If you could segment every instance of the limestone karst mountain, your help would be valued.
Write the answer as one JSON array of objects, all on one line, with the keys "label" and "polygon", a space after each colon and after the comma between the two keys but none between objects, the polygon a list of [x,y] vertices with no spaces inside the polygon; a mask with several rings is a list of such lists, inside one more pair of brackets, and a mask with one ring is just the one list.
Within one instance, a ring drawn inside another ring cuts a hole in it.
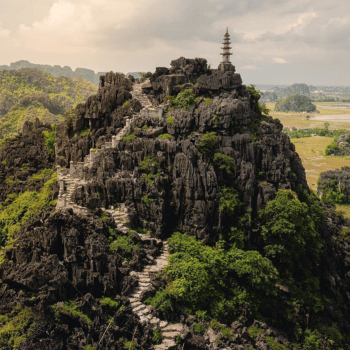
[{"label": "limestone karst mountain", "polygon": [[160,67],[141,85],[121,74],[108,73],[101,78],[98,92],[76,107],[73,122],[58,124],[55,131],[55,152],[44,151],[45,144],[52,148],[52,128],[39,122],[26,124],[22,133],[2,146],[0,153],[1,185],[4,189],[7,181],[12,187],[1,199],[0,232],[3,245],[0,268],[0,348],[42,349],[345,349],[349,347],[349,247],[346,236],[340,234],[342,227],[349,223],[331,207],[324,206],[308,187],[302,162],[278,120],[261,114],[258,91],[244,85],[232,64],[220,65],[218,69],[209,69],[204,58],[188,59],[182,57],[171,62],[171,68]]},{"label": "limestone karst mountain", "polygon": [[78,103],[85,101],[87,97],[97,91],[97,88],[91,83],[81,78],[73,78],[55,77],[38,69],[32,68],[23,68],[18,70],[12,70],[0,71],[0,139],[12,137],[22,130],[23,125],[25,121],[34,121],[37,117],[45,123],[56,123],[64,121],[67,117],[66,114],[70,112]]}]

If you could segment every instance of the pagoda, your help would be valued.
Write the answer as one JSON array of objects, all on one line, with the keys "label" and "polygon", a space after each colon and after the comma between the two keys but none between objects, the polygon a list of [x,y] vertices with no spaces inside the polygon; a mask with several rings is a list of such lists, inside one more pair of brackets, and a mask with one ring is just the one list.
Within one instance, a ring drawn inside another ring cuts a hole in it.
[{"label": "pagoda", "polygon": [[227,71],[231,71],[235,72],[235,67],[231,64],[230,59],[230,55],[232,55],[231,51],[229,50],[233,48],[231,47],[230,46],[230,36],[228,32],[228,26],[224,35],[223,45],[222,50],[223,48],[223,52],[220,54],[224,57],[223,58],[219,65],[218,69],[223,73]]}]

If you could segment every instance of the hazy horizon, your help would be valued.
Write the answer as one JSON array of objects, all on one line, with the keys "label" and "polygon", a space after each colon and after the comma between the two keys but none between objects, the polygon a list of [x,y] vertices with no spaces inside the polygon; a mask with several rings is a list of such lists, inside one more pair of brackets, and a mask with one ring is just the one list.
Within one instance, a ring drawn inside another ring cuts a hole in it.
[{"label": "hazy horizon", "polygon": [[289,85],[302,81],[309,85],[322,86],[350,86],[350,68],[348,62],[350,47],[350,3],[346,0],[335,0],[331,3],[325,1],[307,0],[286,1],[266,0],[238,1],[222,0],[187,1],[153,0],[136,0],[132,2],[105,0],[34,0],[30,2],[19,0],[0,0],[0,64],[7,65],[18,60],[27,60],[33,63],[66,66],[91,69],[96,72],[113,71],[129,72],[144,71],[155,71],[155,67],[170,67],[170,61],[183,56],[187,58],[204,57],[214,69],[219,65],[223,36],[227,26],[231,37],[232,54],[231,61],[245,84]]}]

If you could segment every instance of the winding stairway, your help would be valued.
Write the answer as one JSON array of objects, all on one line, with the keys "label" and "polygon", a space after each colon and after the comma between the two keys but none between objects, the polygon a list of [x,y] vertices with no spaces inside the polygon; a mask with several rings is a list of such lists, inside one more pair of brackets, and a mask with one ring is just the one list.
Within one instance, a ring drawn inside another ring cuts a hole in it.
[{"label": "winding stairway", "polygon": [[[133,126],[136,119],[140,116],[155,116],[159,117],[163,114],[163,110],[150,108],[151,103],[147,96],[142,93],[142,84],[133,84],[132,97],[138,99],[141,103],[143,108],[140,113],[133,114],[131,118],[126,120],[126,124],[120,132],[112,137],[112,142],[107,142],[99,149],[91,149],[89,155],[85,156],[84,162],[79,162],[75,166],[71,160],[69,169],[61,169],[58,165],[57,170],[58,180],[60,187],[59,195],[56,209],[72,208],[75,213],[88,215],[92,212],[87,208],[76,205],[72,197],[76,187],[87,184],[83,177],[83,171],[84,167],[90,167],[97,158],[102,150],[108,148],[115,148],[123,137],[131,132]],[[176,324],[172,324],[161,320],[151,314],[151,307],[142,303],[141,296],[144,290],[151,286],[150,273],[156,273],[161,272],[168,263],[168,258],[169,254],[167,241],[163,241],[163,249],[162,254],[153,260],[153,264],[146,265],[141,272],[133,271],[129,274],[138,277],[138,286],[133,289],[129,297],[133,312],[139,316],[142,324],[150,324],[153,328],[157,329],[161,332],[163,339],[161,344],[155,345],[154,350],[168,350],[176,347],[175,337],[181,333],[183,327],[180,323]],[[119,230],[126,233],[130,230],[129,223],[129,217],[127,208],[122,202],[117,208],[111,207],[109,209],[101,208],[112,216]],[[139,234],[140,239],[150,239],[150,235]]]}]

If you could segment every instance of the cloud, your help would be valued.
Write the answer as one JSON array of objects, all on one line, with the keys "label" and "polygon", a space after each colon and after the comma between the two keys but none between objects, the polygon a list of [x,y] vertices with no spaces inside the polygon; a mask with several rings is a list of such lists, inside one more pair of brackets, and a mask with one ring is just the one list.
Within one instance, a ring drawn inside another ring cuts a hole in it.
[{"label": "cloud", "polygon": [[5,29],[1,29],[0,27],[0,37],[8,37],[10,34],[10,30]]},{"label": "cloud", "polygon": [[250,64],[242,66],[241,65],[240,69],[253,70],[262,69],[258,67],[259,66],[253,65],[248,65]]},{"label": "cloud", "polygon": [[274,57],[273,60],[273,62],[281,64],[284,64],[288,62],[286,60],[282,58]]}]

